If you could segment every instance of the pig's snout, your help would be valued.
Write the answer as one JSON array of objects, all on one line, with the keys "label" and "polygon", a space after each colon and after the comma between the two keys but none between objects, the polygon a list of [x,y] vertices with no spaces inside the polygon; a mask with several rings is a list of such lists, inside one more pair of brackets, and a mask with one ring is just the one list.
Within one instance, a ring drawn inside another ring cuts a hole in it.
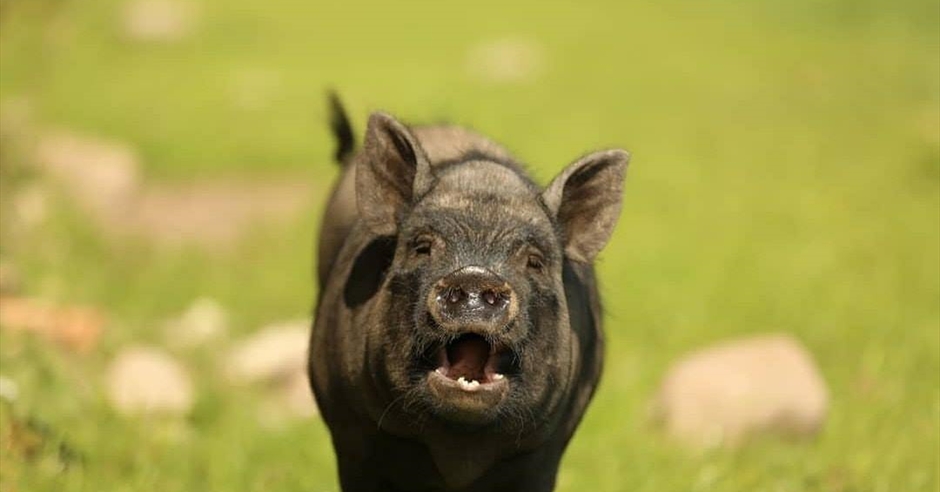
[{"label": "pig's snout", "polygon": [[508,325],[514,318],[518,310],[516,296],[509,284],[498,275],[487,269],[475,266],[468,266],[451,273],[437,282],[429,295],[428,306],[430,313],[441,327],[457,331],[483,331],[498,330]]}]

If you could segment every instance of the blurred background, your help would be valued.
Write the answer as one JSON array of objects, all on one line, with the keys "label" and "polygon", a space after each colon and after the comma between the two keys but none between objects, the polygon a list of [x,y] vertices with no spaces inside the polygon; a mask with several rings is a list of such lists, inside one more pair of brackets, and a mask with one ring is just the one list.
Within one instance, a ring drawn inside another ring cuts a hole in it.
[{"label": "blurred background", "polygon": [[[326,121],[325,91],[334,87],[345,101],[360,138],[369,111],[381,108],[413,123],[451,122],[468,125],[508,146],[543,184],[579,154],[616,145],[633,151],[623,217],[597,266],[607,309],[608,361],[599,391],[562,464],[559,491],[933,491],[940,487],[940,4],[935,0],[810,0],[607,2],[310,2],[235,0],[1,0],[0,13],[0,486],[4,491],[209,491],[338,490],[328,434],[313,405],[301,367],[315,291],[313,246],[327,192],[337,173]],[[691,350],[766,333],[783,333],[815,370],[819,425],[802,440],[772,432],[775,422],[743,422],[762,431],[733,446],[691,447],[650,424],[651,402],[669,368]]]}]

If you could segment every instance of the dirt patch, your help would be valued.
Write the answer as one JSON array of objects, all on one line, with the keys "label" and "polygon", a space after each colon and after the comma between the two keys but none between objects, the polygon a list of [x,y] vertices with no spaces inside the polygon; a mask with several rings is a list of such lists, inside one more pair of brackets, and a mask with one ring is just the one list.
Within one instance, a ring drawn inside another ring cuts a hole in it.
[{"label": "dirt patch", "polygon": [[263,180],[235,179],[207,179],[181,184],[146,184],[141,178],[139,154],[127,143],[83,135],[63,130],[56,130],[42,135],[37,141],[35,152],[37,166],[55,181],[60,187],[99,227],[112,236],[142,238],[160,246],[177,246],[191,244],[219,248],[237,241],[247,230],[258,224],[274,223],[294,216],[311,202],[313,189],[307,178],[282,177]]},{"label": "dirt patch", "polygon": [[297,180],[281,179],[277,181],[258,182],[232,181],[205,181],[176,186],[150,187],[144,190],[136,202],[134,208],[123,223],[115,224],[118,230],[148,238],[159,244],[173,246],[192,243],[218,248],[237,240],[254,225],[280,221],[294,216],[308,204],[312,196],[312,188],[308,183]]}]

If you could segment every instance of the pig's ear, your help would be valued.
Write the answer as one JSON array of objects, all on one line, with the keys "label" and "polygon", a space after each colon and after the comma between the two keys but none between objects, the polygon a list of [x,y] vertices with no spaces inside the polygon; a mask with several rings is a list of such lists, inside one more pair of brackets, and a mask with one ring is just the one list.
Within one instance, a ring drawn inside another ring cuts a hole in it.
[{"label": "pig's ear", "polygon": [[377,112],[370,116],[364,141],[364,159],[356,168],[356,185],[358,209],[366,225],[377,235],[395,235],[402,213],[412,205],[413,200],[426,192],[430,187],[432,181],[429,160],[417,140],[408,128],[388,114]]},{"label": "pig's ear", "polygon": [[622,199],[622,193],[629,155],[625,150],[607,150],[588,155],[568,166],[555,178],[542,194],[543,202],[555,216],[562,232],[566,257],[581,262],[591,262],[609,240],[620,214]]}]

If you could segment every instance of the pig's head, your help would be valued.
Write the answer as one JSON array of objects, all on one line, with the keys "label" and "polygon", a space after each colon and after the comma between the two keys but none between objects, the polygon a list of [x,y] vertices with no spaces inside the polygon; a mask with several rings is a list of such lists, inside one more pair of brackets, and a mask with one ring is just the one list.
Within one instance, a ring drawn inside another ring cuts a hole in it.
[{"label": "pig's head", "polygon": [[[477,429],[493,425],[504,431],[521,432],[526,425],[551,416],[572,388],[579,365],[579,346],[571,327],[563,277],[566,262],[591,263],[608,240],[620,213],[622,188],[628,159],[626,151],[610,150],[589,155],[568,166],[542,191],[513,164],[482,155],[433,166],[412,131],[391,117],[379,113],[371,115],[356,179],[358,209],[362,220],[386,245],[387,259],[365,261],[360,272],[375,281],[372,304],[368,313],[367,372],[390,404],[387,411],[398,413],[403,420],[428,417],[449,426]],[[362,254],[380,254],[380,247]]]}]

